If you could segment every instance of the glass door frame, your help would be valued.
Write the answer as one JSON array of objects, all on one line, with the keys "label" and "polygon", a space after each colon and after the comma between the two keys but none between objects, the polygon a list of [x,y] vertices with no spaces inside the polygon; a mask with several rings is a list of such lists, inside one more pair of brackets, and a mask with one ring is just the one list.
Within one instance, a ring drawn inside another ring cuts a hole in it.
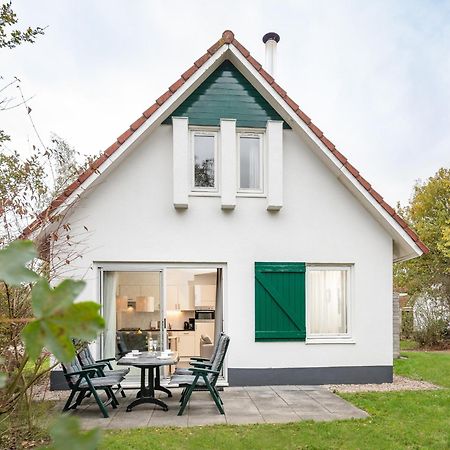
[{"label": "glass door frame", "polygon": [[[103,272],[107,271],[126,272],[150,272],[161,271],[160,302],[161,323],[165,325],[160,331],[162,333],[161,340],[164,350],[168,348],[167,330],[166,291],[166,273],[167,269],[222,269],[222,295],[223,309],[222,330],[228,333],[228,270],[227,263],[221,262],[172,262],[168,261],[152,262],[120,262],[95,262],[93,266],[98,277],[97,281],[98,291],[98,301],[101,306],[101,313],[103,318]],[[104,353],[103,342],[103,332],[96,341],[97,353],[102,358]],[[223,369],[225,384],[227,386],[228,374],[228,358],[225,358]]]},{"label": "glass door frame", "polygon": [[[165,268],[152,265],[154,267],[143,267],[136,264],[127,264],[115,263],[113,264],[97,264],[98,280],[98,296],[100,307],[100,313],[103,318],[104,316],[104,273],[107,272],[159,272],[159,287],[160,323],[159,338],[162,345],[161,350],[167,350],[167,335],[166,328],[167,324],[166,315],[166,306],[165,297],[166,293],[165,282]],[[97,353],[102,359],[104,356],[104,330],[97,340]]]}]

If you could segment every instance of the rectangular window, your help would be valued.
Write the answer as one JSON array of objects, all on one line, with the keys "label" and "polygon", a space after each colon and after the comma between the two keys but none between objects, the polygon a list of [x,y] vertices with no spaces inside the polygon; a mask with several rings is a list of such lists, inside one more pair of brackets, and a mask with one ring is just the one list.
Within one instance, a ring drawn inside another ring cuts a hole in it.
[{"label": "rectangular window", "polygon": [[245,192],[262,192],[262,172],[263,166],[262,162],[263,158],[262,143],[262,134],[246,134],[242,133],[238,135],[238,169],[239,175],[238,186],[238,190]]},{"label": "rectangular window", "polygon": [[193,190],[208,191],[215,191],[217,188],[217,154],[216,133],[206,133],[194,132],[192,140],[193,154]]},{"label": "rectangular window", "polygon": [[316,266],[309,266],[307,272],[307,298],[308,320],[308,336],[315,337],[334,337],[345,336],[349,334],[348,311],[349,307],[350,277],[350,267]]}]

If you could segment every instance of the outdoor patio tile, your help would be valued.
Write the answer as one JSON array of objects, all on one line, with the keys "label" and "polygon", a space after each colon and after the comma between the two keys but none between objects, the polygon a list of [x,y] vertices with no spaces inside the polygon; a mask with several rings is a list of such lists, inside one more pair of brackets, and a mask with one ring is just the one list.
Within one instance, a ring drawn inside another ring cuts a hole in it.
[{"label": "outdoor patio tile", "polygon": [[176,427],[187,427],[188,423],[188,416],[186,413],[182,416],[176,416],[166,417],[157,415],[153,415],[149,421],[148,426],[153,427],[161,427],[165,426]]},{"label": "outdoor patio tile", "polygon": [[249,394],[246,390],[242,389],[243,390],[226,390],[222,392],[219,393],[222,399],[237,398],[249,398]]},{"label": "outdoor patio tile", "polygon": [[291,410],[287,412],[280,412],[262,413],[263,418],[266,423],[281,423],[296,422],[300,420],[300,417],[293,411]]},{"label": "outdoor patio tile", "polygon": [[[146,427],[153,413],[153,409],[151,410],[138,407],[131,412],[121,411],[113,417],[110,423],[108,428],[121,428],[125,429],[129,428]],[[147,406],[145,405],[139,405],[142,406]]]},{"label": "outdoor patio tile", "polygon": [[264,419],[260,414],[236,413],[229,413],[225,409],[226,415],[226,422],[229,424],[234,424],[239,425],[259,423],[264,423]]},{"label": "outdoor patio tile", "polygon": [[219,416],[221,415],[215,405],[213,406],[191,407],[192,406],[189,407],[188,412],[189,417],[198,417],[203,416],[210,417]]},{"label": "outdoor patio tile", "polygon": [[290,409],[286,402],[284,401],[280,398],[276,398],[272,399],[254,399],[254,402],[257,408],[261,411],[286,409]]},{"label": "outdoor patio tile", "polygon": [[269,387],[276,392],[285,391],[297,391],[299,390],[299,386],[295,385],[274,385]]},{"label": "outdoor patio tile", "polygon": [[271,398],[279,398],[278,394],[275,391],[267,389],[265,391],[261,390],[262,391],[249,391],[249,396],[253,399],[257,399],[266,398],[270,399]]},{"label": "outdoor patio tile", "polygon": [[324,391],[328,392],[327,389],[322,386],[318,385],[297,385],[299,389],[299,390],[306,391]]},{"label": "outdoor patio tile", "polygon": [[239,386],[233,386],[229,387],[224,387],[224,391],[222,392],[240,392],[245,391],[245,387]]},{"label": "outdoor patio tile", "polygon": [[250,399],[224,399],[224,408],[226,412],[231,411],[251,413],[257,414],[258,410],[254,402]]},{"label": "outdoor patio tile", "polygon": [[225,424],[226,422],[225,416],[220,414],[216,415],[193,415],[189,414],[188,417],[188,426],[214,425],[219,424]]}]

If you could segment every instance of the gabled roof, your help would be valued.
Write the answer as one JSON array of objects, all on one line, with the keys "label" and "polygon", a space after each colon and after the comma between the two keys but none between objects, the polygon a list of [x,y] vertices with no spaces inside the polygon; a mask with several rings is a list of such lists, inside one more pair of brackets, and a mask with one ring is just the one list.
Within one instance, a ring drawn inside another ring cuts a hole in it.
[{"label": "gabled roof", "polygon": [[[384,219],[392,218],[395,226],[399,227],[398,231],[403,236],[402,231],[408,235],[402,239],[409,241],[408,245],[414,250],[415,256],[429,252],[428,248],[422,243],[417,235],[360,173],[300,108],[298,104],[288,96],[286,91],[276,83],[274,79],[250,53],[240,42],[236,40],[232,31],[226,29],[218,41],[174,82],[148,109],[119,136],[113,144],[109,147],[71,184],[58,196],[51,203],[48,208],[41,212],[33,222],[23,230],[22,237],[27,237],[49,221],[66,203],[90,178],[99,173],[99,169],[113,159],[115,154],[130,141],[133,135],[138,134],[147,122],[157,114],[173,95],[178,93],[182,88],[194,75],[198,71],[225,46],[239,53],[251,67],[253,71],[273,89],[274,95],[278,95],[287,110],[301,121],[302,125],[307,127],[309,133],[319,140],[319,144],[341,164],[340,169],[344,176],[354,184],[358,184],[372,200],[384,210]],[[407,258],[414,257],[411,253]]]}]

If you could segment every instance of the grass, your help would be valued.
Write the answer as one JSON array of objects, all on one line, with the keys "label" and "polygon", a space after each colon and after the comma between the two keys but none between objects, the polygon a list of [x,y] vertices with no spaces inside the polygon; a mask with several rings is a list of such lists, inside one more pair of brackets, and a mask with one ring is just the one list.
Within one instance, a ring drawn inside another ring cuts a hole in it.
[{"label": "grass", "polygon": [[418,379],[423,379],[447,387],[438,391],[400,392],[342,394],[342,397],[370,413],[371,417],[367,419],[330,422],[302,422],[279,425],[260,424],[243,426],[215,426],[184,429],[170,428],[151,428],[115,431],[105,434],[101,449],[141,449],[145,448],[160,449],[288,449],[415,449],[419,448],[442,449],[450,449],[450,375],[450,354],[444,353],[411,352],[403,354],[406,358],[396,362],[395,369],[396,373]]},{"label": "grass", "polygon": [[443,387],[450,388],[450,352],[402,352],[402,358],[395,362],[395,373],[399,375],[418,380],[425,380],[441,386]]}]

